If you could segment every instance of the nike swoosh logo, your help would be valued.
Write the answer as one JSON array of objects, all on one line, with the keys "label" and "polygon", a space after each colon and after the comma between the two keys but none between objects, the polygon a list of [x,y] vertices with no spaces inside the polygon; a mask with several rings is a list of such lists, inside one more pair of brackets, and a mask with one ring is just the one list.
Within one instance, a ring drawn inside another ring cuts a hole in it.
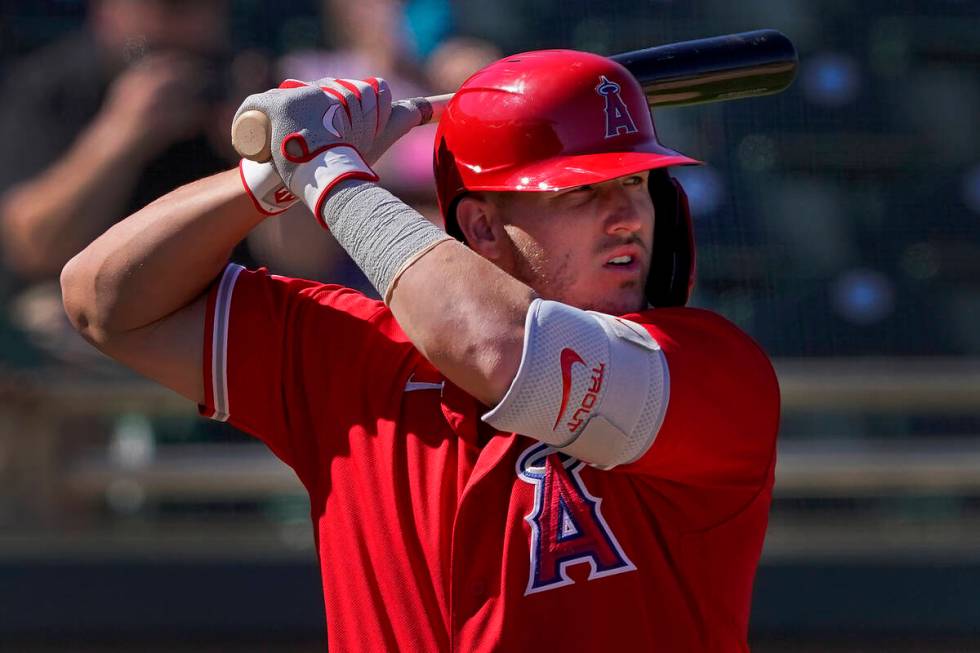
[{"label": "nike swoosh logo", "polygon": [[334,116],[339,108],[339,104],[333,104],[323,116],[322,123],[327,130],[336,137],[340,138],[340,134],[333,125]]},{"label": "nike swoosh logo", "polygon": [[424,390],[439,390],[441,393],[444,389],[445,381],[437,383],[429,382],[414,382],[414,374],[412,374],[406,384],[404,392],[410,392]]},{"label": "nike swoosh logo", "polygon": [[560,362],[562,377],[562,398],[560,408],[553,429],[556,429],[565,411],[572,382],[571,373],[572,366],[577,363],[585,366],[584,361],[577,352],[570,348],[564,348],[560,353]]}]

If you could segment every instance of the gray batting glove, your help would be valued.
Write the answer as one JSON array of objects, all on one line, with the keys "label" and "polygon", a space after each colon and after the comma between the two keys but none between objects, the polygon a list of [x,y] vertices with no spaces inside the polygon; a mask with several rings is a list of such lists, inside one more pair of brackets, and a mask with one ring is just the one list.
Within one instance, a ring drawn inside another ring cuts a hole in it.
[{"label": "gray batting glove", "polygon": [[389,118],[391,114],[391,94],[387,82],[379,78],[356,80],[324,78],[311,83],[288,79],[277,89],[249,96],[239,108],[236,117],[246,111],[259,110],[271,119],[271,149],[273,165],[288,189],[305,203],[324,226],[321,210],[323,203],[337,184],[343,180],[358,179],[374,182],[379,178],[370,166],[398,138],[412,126],[400,124],[389,130]]}]

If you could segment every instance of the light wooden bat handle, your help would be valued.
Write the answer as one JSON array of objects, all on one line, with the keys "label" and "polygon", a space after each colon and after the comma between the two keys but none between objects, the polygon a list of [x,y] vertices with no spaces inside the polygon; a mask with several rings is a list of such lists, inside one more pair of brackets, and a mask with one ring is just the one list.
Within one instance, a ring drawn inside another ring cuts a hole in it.
[{"label": "light wooden bat handle", "polygon": [[234,121],[231,132],[232,144],[238,154],[244,158],[259,162],[264,162],[271,159],[271,122],[267,115],[258,110],[249,110],[238,116]]},{"label": "light wooden bat handle", "polygon": [[[244,158],[259,162],[265,162],[271,160],[271,123],[267,115],[257,110],[250,110],[239,115],[232,124],[231,133],[232,144],[236,151]],[[414,127],[438,121],[453,94],[435,96],[411,98],[397,101],[392,104],[392,114],[388,123],[396,124],[404,120],[410,120]]]}]

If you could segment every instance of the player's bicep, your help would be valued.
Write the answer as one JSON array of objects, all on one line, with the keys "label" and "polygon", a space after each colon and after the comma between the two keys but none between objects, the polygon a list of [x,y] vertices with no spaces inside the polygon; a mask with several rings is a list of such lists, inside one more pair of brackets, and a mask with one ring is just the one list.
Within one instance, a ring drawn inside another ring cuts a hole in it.
[{"label": "player's bicep", "polygon": [[669,374],[665,358],[658,343],[641,325],[603,314],[584,311],[558,302],[535,300],[528,311],[522,357],[517,374],[502,401],[483,419],[500,430],[517,432],[549,444],[570,455],[599,467],[609,468],[636,460],[650,448],[666,412],[669,395]]},{"label": "player's bicep", "polygon": [[144,327],[121,334],[116,334],[102,350],[107,354],[141,374],[169,388],[199,404],[204,404],[205,398],[202,369],[203,346],[208,295],[203,293],[198,299],[172,314]]}]

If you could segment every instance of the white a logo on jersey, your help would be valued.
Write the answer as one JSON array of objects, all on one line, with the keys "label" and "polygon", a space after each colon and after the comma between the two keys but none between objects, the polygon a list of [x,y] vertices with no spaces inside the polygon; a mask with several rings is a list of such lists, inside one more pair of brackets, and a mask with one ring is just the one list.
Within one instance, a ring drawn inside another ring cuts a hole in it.
[{"label": "white a logo on jersey", "polygon": [[626,105],[620,94],[621,86],[615,82],[602,75],[599,83],[595,88],[596,93],[605,98],[605,138],[609,138],[624,134],[630,134],[638,131]]},{"label": "white a logo on jersey", "polygon": [[586,464],[557,451],[548,445],[537,443],[524,451],[517,461],[516,470],[520,479],[534,486],[534,510],[524,518],[531,526],[532,538],[530,545],[530,571],[525,595],[557,588],[574,583],[566,573],[566,567],[577,564],[588,564],[591,568],[588,580],[636,570],[601,514],[601,499],[590,494],[581,479],[580,471]]}]

